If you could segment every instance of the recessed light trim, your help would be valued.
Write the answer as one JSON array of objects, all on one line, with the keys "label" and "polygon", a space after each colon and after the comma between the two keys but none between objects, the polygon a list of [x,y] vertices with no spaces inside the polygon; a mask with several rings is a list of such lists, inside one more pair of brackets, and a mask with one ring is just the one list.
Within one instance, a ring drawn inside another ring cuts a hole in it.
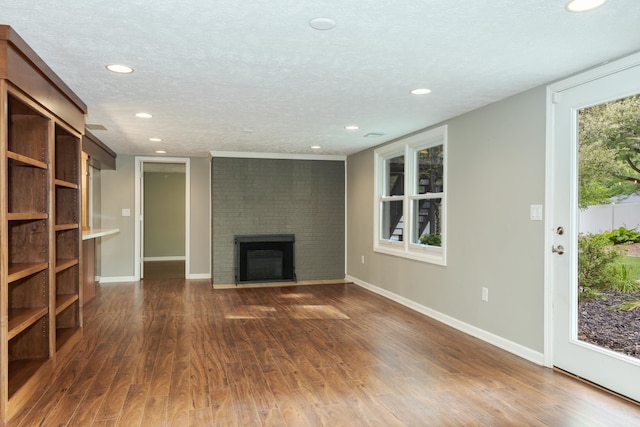
[{"label": "recessed light trim", "polygon": [[165,154],[168,153],[164,150],[156,150],[155,153],[160,154]]},{"label": "recessed light trim", "polygon": [[109,71],[120,74],[128,74],[134,72],[133,68],[123,64],[108,64],[110,65],[106,65],[106,67]]},{"label": "recessed light trim", "polygon": [[162,138],[153,137],[149,138],[149,141],[156,142],[160,142],[163,140],[161,139]]},{"label": "recessed light trim", "polygon": [[359,128],[359,126],[357,125],[348,125],[344,127],[347,130],[358,130]]},{"label": "recessed light trim", "polygon": [[100,124],[94,124],[86,123],[85,126],[86,129],[91,130],[101,130],[106,131],[107,129],[104,125]]},{"label": "recessed light trim", "polygon": [[332,19],[324,17],[317,17],[319,18],[314,18],[309,21],[309,24],[313,29],[321,31],[331,30],[336,26],[336,22]]},{"label": "recessed light trim", "polygon": [[141,113],[136,113],[135,116],[139,118],[152,118],[153,116],[151,114],[143,112],[139,112]]},{"label": "recessed light trim", "polygon": [[570,12],[575,13],[585,12],[593,10],[603,5],[608,0],[571,0],[565,5],[565,9]]},{"label": "recessed light trim", "polygon": [[314,150],[318,150],[322,148],[320,145],[314,145],[310,147],[310,148]]},{"label": "recessed light trim", "polygon": [[418,88],[411,90],[411,92],[409,93],[416,95],[423,95],[431,93],[431,90],[427,88]]}]

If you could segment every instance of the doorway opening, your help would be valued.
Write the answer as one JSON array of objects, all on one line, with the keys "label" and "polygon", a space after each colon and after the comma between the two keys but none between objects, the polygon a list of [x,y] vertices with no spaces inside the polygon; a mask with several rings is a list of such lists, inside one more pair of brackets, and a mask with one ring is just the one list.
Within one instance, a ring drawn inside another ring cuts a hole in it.
[{"label": "doorway opening", "polygon": [[135,192],[137,221],[135,223],[136,248],[135,273],[136,280],[147,278],[187,278],[189,274],[190,186],[190,169],[189,159],[174,158],[136,157],[136,187]]}]

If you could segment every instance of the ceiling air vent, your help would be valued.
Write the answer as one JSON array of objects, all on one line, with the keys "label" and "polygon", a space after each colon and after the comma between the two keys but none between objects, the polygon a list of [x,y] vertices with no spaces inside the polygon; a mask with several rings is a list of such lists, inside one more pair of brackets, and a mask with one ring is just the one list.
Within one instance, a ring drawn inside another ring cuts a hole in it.
[{"label": "ceiling air vent", "polygon": [[85,128],[91,130],[102,130],[106,131],[107,130],[106,127],[100,124],[85,124]]}]

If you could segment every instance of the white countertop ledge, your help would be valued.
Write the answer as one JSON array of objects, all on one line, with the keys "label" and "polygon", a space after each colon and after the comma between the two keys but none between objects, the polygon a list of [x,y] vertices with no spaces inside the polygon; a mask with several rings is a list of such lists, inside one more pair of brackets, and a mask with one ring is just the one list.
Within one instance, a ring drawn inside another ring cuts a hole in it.
[{"label": "white countertop ledge", "polygon": [[109,235],[119,233],[120,230],[116,228],[117,229],[93,229],[83,230],[82,233],[82,240],[86,240],[93,239],[100,237],[103,237]]}]

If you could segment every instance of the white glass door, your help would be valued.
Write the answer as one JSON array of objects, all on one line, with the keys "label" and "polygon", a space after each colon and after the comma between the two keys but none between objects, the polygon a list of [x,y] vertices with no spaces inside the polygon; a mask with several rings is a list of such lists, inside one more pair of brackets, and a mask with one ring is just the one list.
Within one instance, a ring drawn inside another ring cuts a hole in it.
[{"label": "white glass door", "polygon": [[[602,242],[605,237],[595,237],[616,226],[606,222],[588,229],[580,213],[586,211],[585,205],[608,207],[618,197],[615,193],[633,192],[633,176],[640,176],[625,159],[621,141],[617,146],[605,137],[596,137],[592,127],[599,123],[593,116],[606,109],[615,109],[622,103],[640,93],[640,56],[633,60],[620,61],[617,67],[611,64],[601,72],[593,71],[549,87],[553,101],[550,116],[551,122],[547,172],[550,209],[549,228],[551,245],[547,248],[552,254],[549,261],[553,291],[553,328],[552,359],[555,366],[640,402],[640,358],[614,349],[606,335],[605,318],[599,317],[615,310],[612,295],[621,295],[635,286],[631,281],[627,287],[615,279],[595,280],[590,274],[601,274],[608,268],[624,270],[619,259],[612,261],[616,266],[599,265],[611,250],[618,250],[611,244]],[[597,239],[601,239],[593,260],[585,259],[586,255],[593,255],[594,247],[586,247]],[[631,131],[621,130],[623,139],[630,141],[637,136]],[[638,342],[638,336],[633,336],[635,326],[629,321],[629,340]],[[602,182],[585,182],[590,173],[598,175]],[[594,336],[589,336],[586,326],[594,327]],[[587,139],[594,145],[585,150],[583,145]],[[627,227],[634,228],[640,224],[640,214],[637,221]],[[597,313],[593,310],[597,305],[607,308]],[[633,301],[634,295],[632,291],[626,295]],[[640,318],[639,308],[635,317]],[[602,162],[594,166],[594,160]]]}]

